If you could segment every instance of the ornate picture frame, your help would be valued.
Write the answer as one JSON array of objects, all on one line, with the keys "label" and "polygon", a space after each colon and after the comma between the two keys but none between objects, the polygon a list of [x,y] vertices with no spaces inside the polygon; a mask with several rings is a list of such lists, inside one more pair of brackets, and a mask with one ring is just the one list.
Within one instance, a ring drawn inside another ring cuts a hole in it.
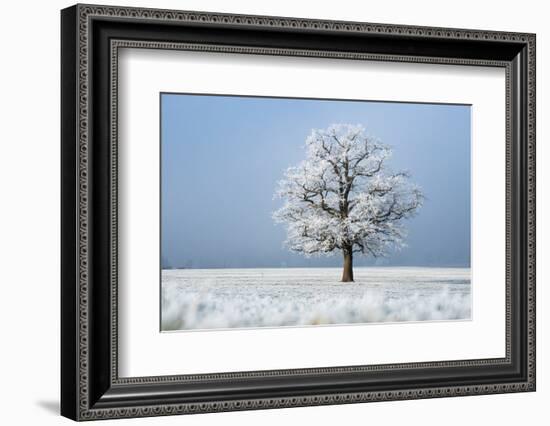
[{"label": "ornate picture frame", "polygon": [[[225,14],[87,5],[76,5],[61,11],[62,91],[61,149],[62,233],[61,334],[61,414],[74,420],[85,420],[335,404],[531,391],[535,390],[535,34],[518,33]],[[140,377],[119,377],[118,280],[118,152],[117,148],[118,86],[118,55],[120,48],[174,50],[375,61],[497,67],[506,70],[506,208],[506,270],[506,326],[505,357],[490,358],[325,367]]]}]

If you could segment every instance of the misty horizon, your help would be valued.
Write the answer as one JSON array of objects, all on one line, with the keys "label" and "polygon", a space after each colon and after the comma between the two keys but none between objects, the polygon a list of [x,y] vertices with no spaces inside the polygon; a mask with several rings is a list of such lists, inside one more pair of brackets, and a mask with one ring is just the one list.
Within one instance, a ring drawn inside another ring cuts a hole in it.
[{"label": "misty horizon", "polygon": [[[341,264],[333,266],[270,266],[248,267],[226,267],[222,266],[218,267],[209,267],[205,268],[199,267],[174,267],[170,265],[162,267],[160,268],[164,270],[172,270],[183,269],[196,270],[207,269],[211,270],[222,269],[253,269],[257,270],[268,269],[306,269],[310,268],[315,269],[341,269]],[[454,268],[461,269],[469,269],[471,266],[447,265],[440,265],[436,266],[430,265],[354,265],[354,269],[363,268],[386,268],[390,269],[409,268],[413,269],[416,268],[433,268],[450,269]]]}]

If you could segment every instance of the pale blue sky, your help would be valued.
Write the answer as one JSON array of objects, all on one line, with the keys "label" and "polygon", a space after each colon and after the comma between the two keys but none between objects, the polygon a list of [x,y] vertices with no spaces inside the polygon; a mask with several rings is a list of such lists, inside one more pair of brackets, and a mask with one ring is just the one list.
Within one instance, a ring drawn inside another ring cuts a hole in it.
[{"label": "pale blue sky", "polygon": [[161,255],[163,267],[213,268],[331,266],[340,266],[342,262],[340,253],[328,258],[308,258],[288,251],[283,245],[285,234],[284,226],[273,222],[272,214],[283,202],[272,197],[285,169],[304,159],[304,142],[312,128],[325,128],[334,123],[362,124],[368,132],[393,148],[393,156],[389,164],[395,170],[405,169],[411,172],[413,181],[422,187],[427,200],[417,216],[405,222],[408,229],[407,247],[382,260],[355,256],[354,265],[449,266],[470,266],[470,106],[456,105],[267,98],[162,94],[161,99]]}]

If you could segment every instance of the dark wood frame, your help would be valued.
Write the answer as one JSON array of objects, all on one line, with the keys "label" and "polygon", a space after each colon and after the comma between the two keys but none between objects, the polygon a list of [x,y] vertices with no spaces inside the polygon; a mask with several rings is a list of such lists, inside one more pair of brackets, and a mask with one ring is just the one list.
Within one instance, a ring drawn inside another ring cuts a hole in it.
[{"label": "dark wood frame", "polygon": [[[71,419],[80,420],[283,407],[527,391],[535,391],[535,35],[531,34],[252,16],[81,5],[76,5],[61,11],[62,89],[61,146],[62,178],[61,389],[61,413]],[[247,54],[314,56],[355,60],[381,60],[505,67],[507,78],[507,146],[506,277],[506,354],[505,358],[368,366],[354,366],[177,376],[119,378],[117,363],[117,174],[116,127],[117,51],[122,47],[226,51]]]}]

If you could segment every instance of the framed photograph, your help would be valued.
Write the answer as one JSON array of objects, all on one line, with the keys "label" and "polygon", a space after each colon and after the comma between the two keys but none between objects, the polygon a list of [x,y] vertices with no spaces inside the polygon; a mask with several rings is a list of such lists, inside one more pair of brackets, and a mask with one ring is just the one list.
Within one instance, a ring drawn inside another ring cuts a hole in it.
[{"label": "framed photograph", "polygon": [[62,89],[62,273],[61,292],[62,340],[61,413],[75,420],[150,416],[529,391],[535,391],[535,34],[84,5],[77,5],[61,11]]}]

